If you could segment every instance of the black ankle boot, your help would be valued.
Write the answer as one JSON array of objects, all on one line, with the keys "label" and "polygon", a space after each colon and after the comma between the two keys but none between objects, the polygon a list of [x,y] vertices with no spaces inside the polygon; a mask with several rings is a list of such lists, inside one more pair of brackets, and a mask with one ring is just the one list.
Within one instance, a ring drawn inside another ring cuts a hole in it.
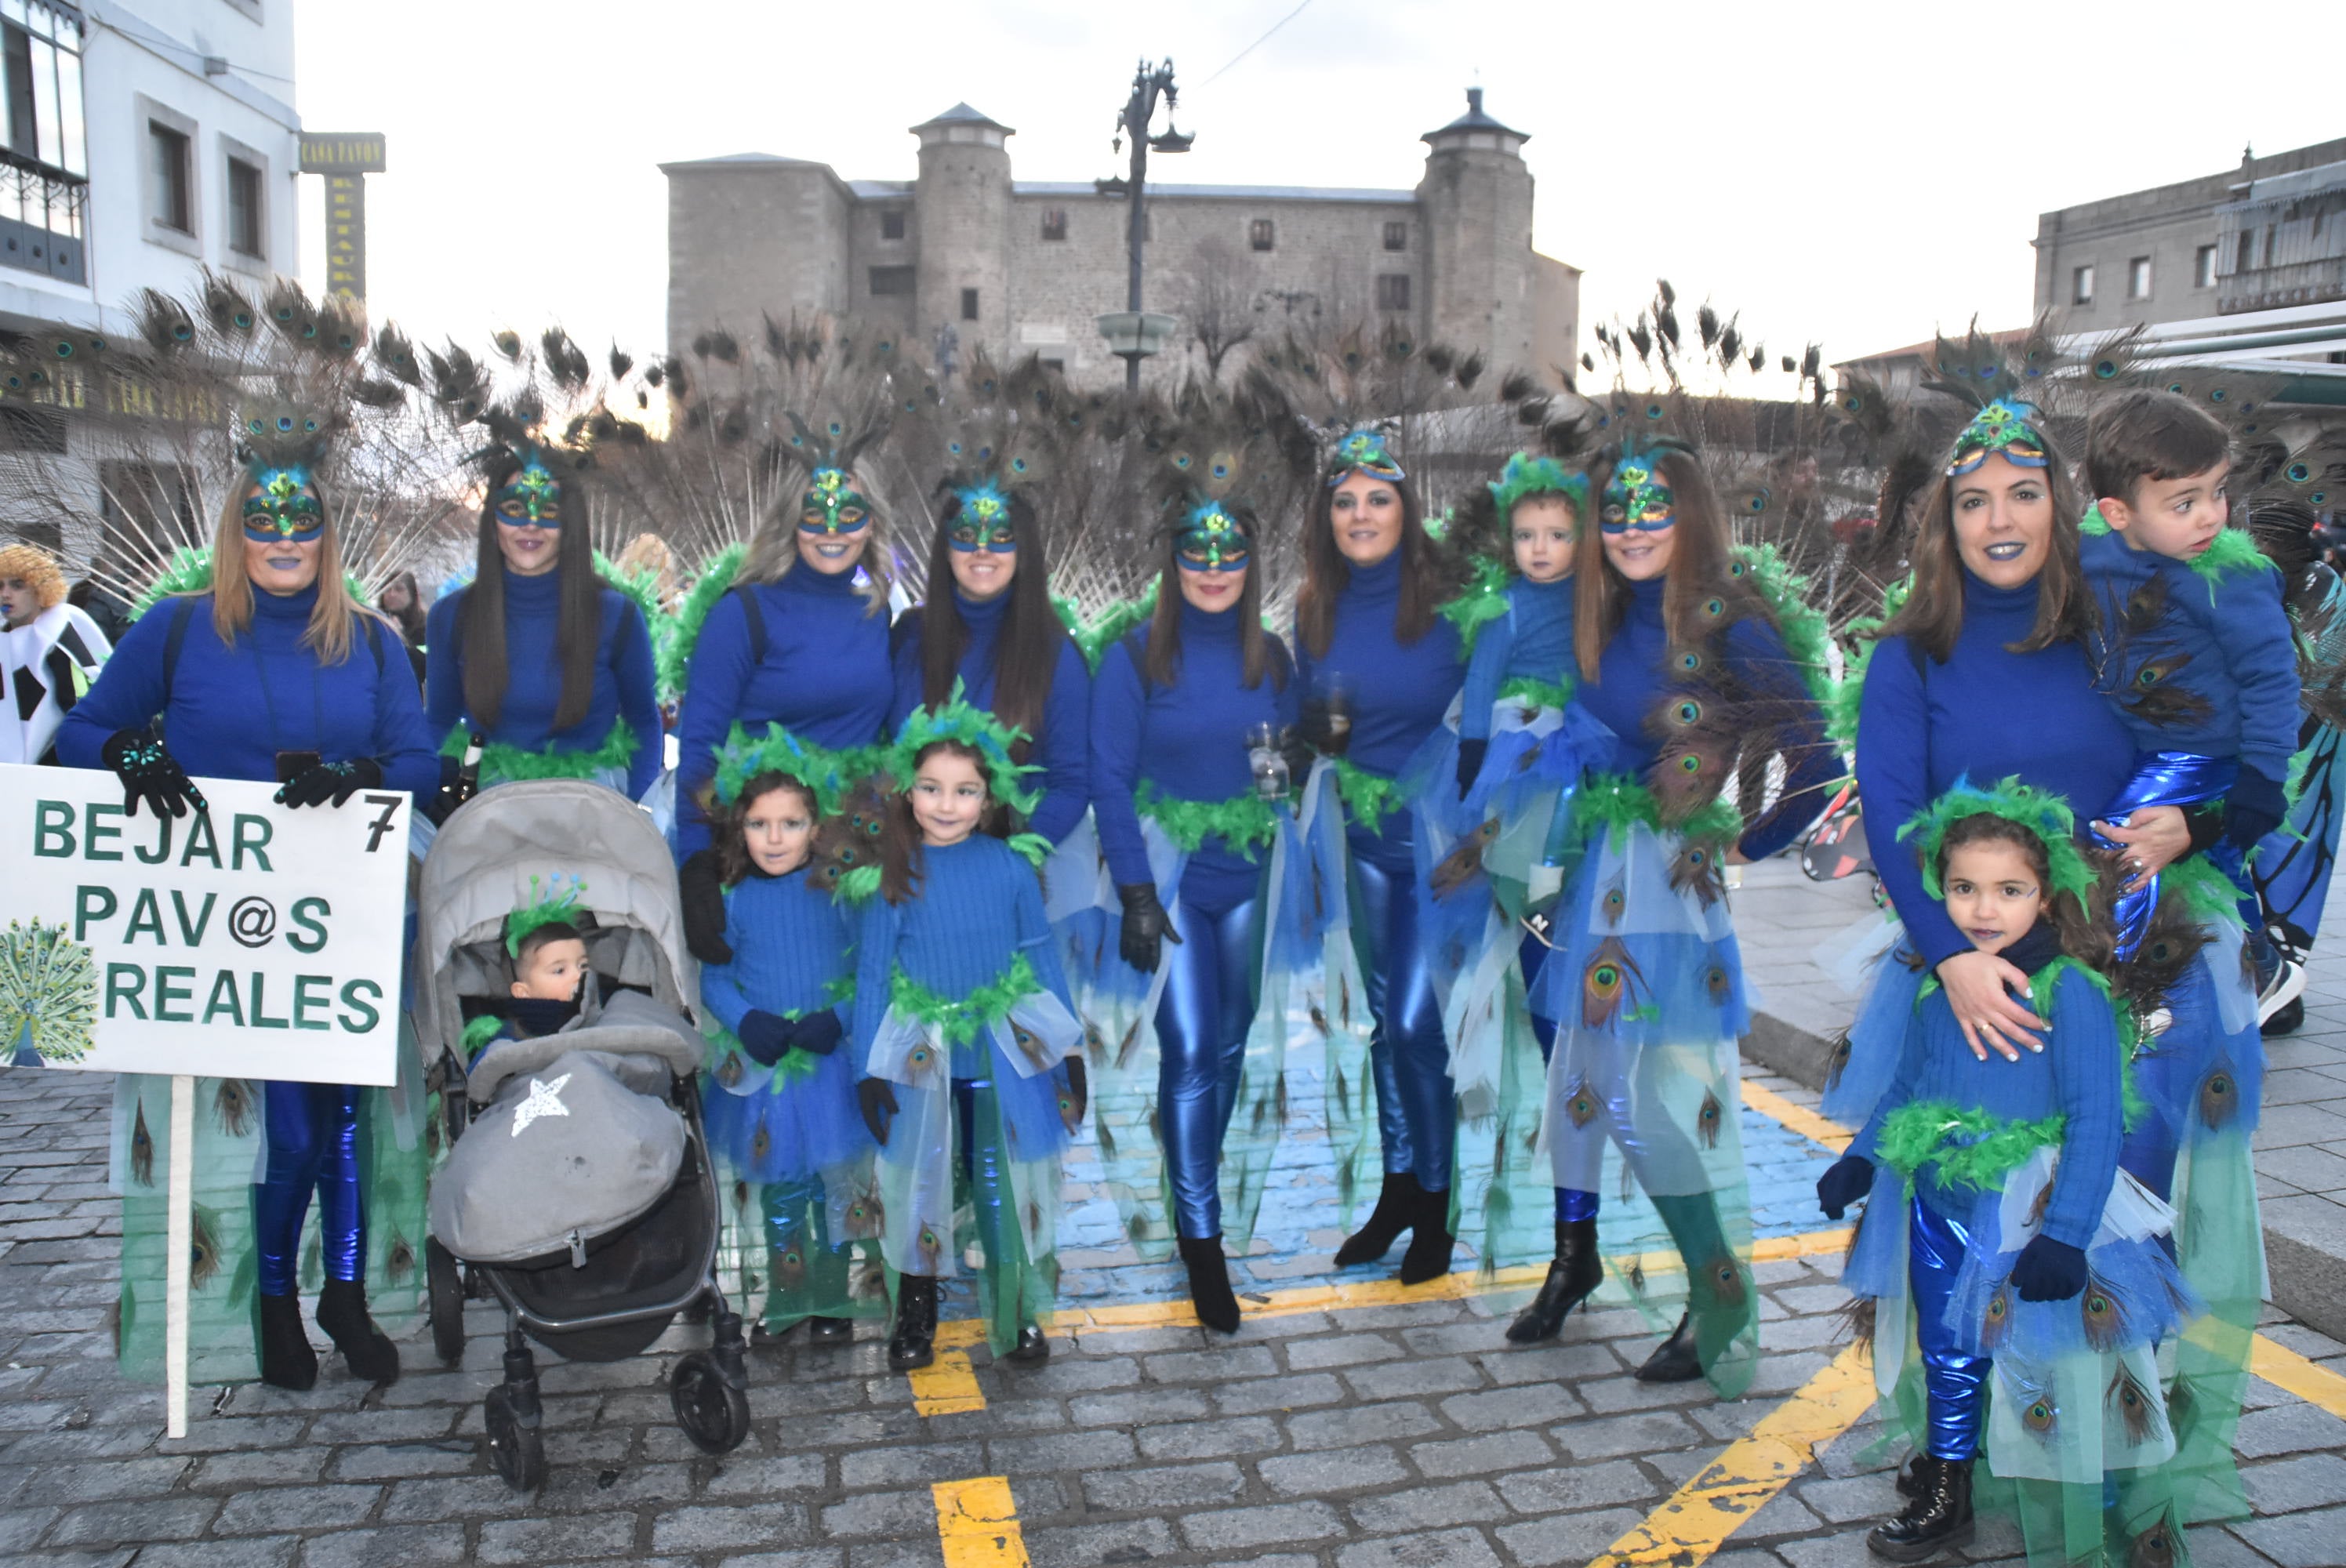
[{"label": "black ankle boot", "polygon": [[809,1339],[811,1343],[821,1344],[843,1343],[852,1340],[853,1333],[852,1322],[850,1319],[813,1316],[807,1319]]},{"label": "black ankle boot", "polygon": [[371,1384],[395,1383],[402,1370],[396,1347],[374,1325],[368,1311],[362,1283],[328,1279],[321,1289],[315,1319],[342,1354],[353,1378]]},{"label": "black ankle boot", "polygon": [[1413,1172],[1386,1173],[1376,1206],[1362,1228],[1345,1240],[1334,1256],[1337,1267],[1350,1267],[1381,1259],[1402,1231],[1409,1228],[1421,1191]]},{"label": "black ankle boot", "polygon": [[1519,1313],[1506,1331],[1506,1339],[1515,1343],[1531,1343],[1553,1338],[1559,1332],[1569,1311],[1591,1294],[1604,1279],[1603,1265],[1597,1252],[1596,1219],[1556,1223],[1556,1255],[1537,1296]]},{"label": "black ankle boot", "polygon": [[1431,1192],[1421,1190],[1412,1225],[1412,1238],[1400,1266],[1399,1279],[1405,1285],[1415,1285],[1436,1279],[1451,1272],[1455,1238],[1448,1229],[1450,1197],[1449,1191]]},{"label": "black ankle boot", "polygon": [[1867,1537],[1868,1549],[1876,1556],[1896,1563],[1911,1563],[1923,1562],[1945,1549],[1969,1543],[1974,1532],[1972,1496],[1972,1461],[1944,1461],[1927,1455],[1918,1455],[1912,1465],[1913,1495],[1900,1515],[1873,1529]]},{"label": "black ankle boot", "polygon": [[1703,1372],[1689,1315],[1684,1316],[1673,1332],[1649,1357],[1634,1375],[1640,1381],[1670,1383],[1690,1381],[1701,1377]]},{"label": "black ankle boot", "polygon": [[1030,1324],[1020,1329],[1012,1349],[1006,1354],[1005,1359],[1021,1365],[1039,1365],[1047,1361],[1050,1355],[1049,1340],[1038,1326]]},{"label": "black ankle boot", "polygon": [[901,1278],[895,1325],[888,1345],[888,1359],[891,1369],[904,1371],[932,1365],[938,1308],[937,1283],[934,1278],[906,1275]]},{"label": "black ankle boot", "polygon": [[260,1378],[269,1385],[297,1391],[307,1390],[314,1386],[318,1372],[318,1359],[307,1338],[296,1295],[276,1296],[263,1294],[259,1297]]},{"label": "black ankle boot", "polygon": [[1200,1324],[1225,1334],[1235,1334],[1240,1324],[1240,1311],[1230,1285],[1220,1235],[1209,1237],[1178,1237],[1178,1253],[1188,1273],[1189,1296]]}]

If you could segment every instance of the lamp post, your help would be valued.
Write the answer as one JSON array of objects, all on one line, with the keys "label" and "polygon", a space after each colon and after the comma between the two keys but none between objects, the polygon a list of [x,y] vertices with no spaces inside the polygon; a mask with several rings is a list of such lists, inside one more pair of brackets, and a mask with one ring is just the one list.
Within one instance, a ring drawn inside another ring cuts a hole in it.
[{"label": "lamp post", "polygon": [[[1121,151],[1127,137],[1131,142],[1128,176],[1095,181],[1096,190],[1105,195],[1124,195],[1129,199],[1127,310],[1097,317],[1096,325],[1111,345],[1111,351],[1127,360],[1128,390],[1137,390],[1141,360],[1159,351],[1174,323],[1171,317],[1144,315],[1142,309],[1143,249],[1146,225],[1145,200],[1147,158],[1150,149],[1169,154],[1188,151],[1195,136],[1179,133],[1172,124],[1171,110],[1178,99],[1172,61],[1155,66],[1144,59],[1138,64],[1127,103],[1119,113],[1113,148]],[[1148,130],[1160,97],[1168,111],[1168,129],[1152,137]]]}]

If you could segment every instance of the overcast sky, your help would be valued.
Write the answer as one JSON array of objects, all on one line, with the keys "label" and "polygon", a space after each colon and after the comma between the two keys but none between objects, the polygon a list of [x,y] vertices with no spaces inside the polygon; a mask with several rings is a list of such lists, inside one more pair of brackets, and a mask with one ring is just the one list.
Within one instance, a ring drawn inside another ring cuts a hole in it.
[{"label": "overcast sky", "polygon": [[[1151,170],[1177,181],[1412,188],[1423,171],[1422,135],[1464,112],[1463,88],[1479,81],[1490,113],[1530,136],[1538,249],[1583,269],[1583,326],[1642,304],[1658,275],[1734,310],[1773,348],[1820,338],[1832,359],[1908,342],[1973,316],[1999,328],[2027,318],[2039,211],[2236,167],[2245,142],[2271,153],[2346,133],[2346,115],[2321,64],[2338,43],[2338,0],[2269,0],[2235,9],[2201,4],[1762,4],[1582,6],[1545,0],[1316,0],[1223,76],[1208,79],[1291,9],[1295,0],[1161,0],[1157,4],[593,0],[402,0],[395,5],[299,0],[299,110],[311,129],[385,132],[391,172],[369,179],[371,309],[424,334],[564,322],[583,342],[657,349],[665,334],[665,161],[758,150],[830,163],[844,178],[910,178],[916,171],[913,126],[962,99],[1017,129],[1009,149],[1021,179],[1084,179],[1118,170],[1108,141],[1138,56],[1172,56],[1184,90],[1176,117],[1197,148]],[[319,181],[303,181],[304,278],[321,285]]]}]

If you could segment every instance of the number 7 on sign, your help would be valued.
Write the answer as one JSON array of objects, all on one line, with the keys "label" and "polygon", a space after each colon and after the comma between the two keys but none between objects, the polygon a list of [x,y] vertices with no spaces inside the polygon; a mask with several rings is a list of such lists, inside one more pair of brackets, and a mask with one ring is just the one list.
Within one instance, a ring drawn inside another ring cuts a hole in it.
[{"label": "number 7 on sign", "polygon": [[371,854],[376,852],[382,839],[390,830],[400,804],[405,797],[394,795],[366,794],[362,798],[370,805],[381,806],[382,809],[379,815],[369,823],[369,840],[365,851]]}]

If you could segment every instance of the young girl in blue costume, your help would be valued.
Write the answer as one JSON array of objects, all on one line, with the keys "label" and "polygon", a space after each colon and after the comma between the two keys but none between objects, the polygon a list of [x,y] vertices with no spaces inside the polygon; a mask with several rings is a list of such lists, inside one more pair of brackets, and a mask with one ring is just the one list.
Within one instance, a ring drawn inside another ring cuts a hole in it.
[{"label": "young girl in blue costume", "polygon": [[[230,489],[211,550],[209,588],[161,600],[134,626],[56,735],[60,759],[69,766],[112,769],[124,781],[127,807],[179,818],[209,809],[189,775],[280,783],[276,799],[288,809],[341,808],[360,791],[392,789],[431,799],[440,774],[411,669],[395,632],[348,595],[337,538],[316,475],[328,453],[322,416],[286,404],[247,412],[239,426],[246,482]],[[197,1270],[190,1303],[190,1378],[204,1382],[250,1377],[292,1390],[311,1387],[319,1369],[298,1310],[301,1227],[315,1196],[324,1277],[316,1318],[360,1380],[382,1383],[399,1376],[398,1353],[369,1316],[368,1280],[394,1326],[415,1310],[424,1165],[416,1137],[421,1096],[410,1091],[402,1122],[387,1091],[326,1084],[264,1083],[258,1117],[244,1081],[202,1081],[198,1129]],[[125,1207],[121,1354],[133,1371],[160,1375],[165,1218],[156,1165],[168,1157],[168,1116],[158,1080],[124,1076],[116,1114]]]},{"label": "young girl in blue costume", "polygon": [[[1438,608],[1457,589],[1457,569],[1424,528],[1420,501],[1382,433],[1362,428],[1339,442],[1303,531],[1304,580],[1297,598],[1293,646],[1303,703],[1303,731],[1315,748],[1331,758],[1343,806],[1352,930],[1373,1027],[1370,1046],[1384,1178],[1374,1210],[1335,1255],[1339,1267],[1381,1258],[1403,1229],[1413,1234],[1399,1271],[1404,1283],[1420,1283],[1448,1272],[1454,1247],[1451,1192],[1455,1111],[1441,1012],[1421,941],[1413,829],[1395,776],[1442,721],[1464,678],[1459,635]],[[1331,1118],[1346,1115],[1331,1084]],[[1349,1189],[1350,1162],[1338,1174]]]},{"label": "young girl in blue costume", "polygon": [[729,590],[709,610],[691,652],[678,719],[677,846],[688,946],[704,963],[730,962],[716,858],[709,853],[705,799],[721,748],[788,738],[808,759],[803,773],[827,812],[837,809],[846,788],[865,774],[882,740],[893,694],[887,609],[890,577],[884,517],[851,466],[860,439],[823,454],[759,533]]},{"label": "young girl in blue costume", "polygon": [[[790,770],[801,760],[783,748],[755,744],[720,768],[715,830],[733,961],[701,970],[701,996],[711,1028],[712,1062],[704,1093],[705,1124],[727,1187],[746,1215],[759,1215],[767,1280],[765,1327],[777,1334],[805,1319],[816,1343],[847,1340],[854,1316],[877,1316],[878,1301],[855,1292],[851,1251],[854,1240],[875,1234],[856,1205],[868,1201],[872,1145],[857,1110],[854,1053],[842,1048],[853,976],[850,916],[829,892],[812,885],[809,870],[819,819],[815,792]],[[744,1245],[743,1273],[760,1255]]]},{"label": "young girl in blue costume", "polygon": [[[1158,980],[1148,996],[1154,1008],[1104,1042],[1098,1117],[1103,1155],[1132,1242],[1147,1255],[1163,1247],[1168,1207],[1199,1321],[1226,1334],[1240,1321],[1225,1260],[1223,1172],[1230,1175],[1235,1231],[1249,1234],[1280,1126],[1275,1103],[1285,1027],[1283,991],[1264,984],[1264,957],[1281,909],[1296,908],[1272,880],[1302,863],[1285,802],[1286,763],[1270,769],[1269,799],[1255,759],[1295,723],[1298,690],[1286,647],[1261,626],[1255,516],[1242,503],[1193,494],[1182,501],[1148,624],[1107,649],[1093,695],[1092,764],[1099,840],[1124,910],[1117,947],[1122,964]],[[1227,1140],[1242,1104],[1237,1145]]]},{"label": "young girl in blue costume", "polygon": [[1040,1322],[1056,1294],[1061,1153],[1084,1115],[1086,1087],[1080,1038],[1033,865],[1045,848],[1033,834],[1005,841],[1005,807],[1023,811],[1035,803],[1009,754],[1018,737],[984,715],[956,702],[938,713],[915,712],[890,756],[889,772],[902,786],[886,808],[880,865],[850,871],[841,884],[851,896],[869,894],[857,925],[853,1045],[863,1075],[857,1095],[877,1142],[878,1230],[887,1267],[899,1278],[890,1366],[907,1370],[933,1360],[939,1277],[953,1273],[972,1245],[981,1250],[980,1306],[994,1353],[1020,1364],[1043,1361],[1050,1350]]},{"label": "young girl in blue costume", "polygon": [[[1699,458],[1685,444],[1666,438],[1642,448],[1627,441],[1599,458],[1589,475],[1599,526],[1582,535],[1575,620],[1578,703],[1618,738],[1617,773],[1590,773],[1573,799],[1568,831],[1580,862],[1555,912],[1552,952],[1535,982],[1530,1010],[1555,1023],[1542,1138],[1551,1161],[1559,1248],[1542,1289],[1509,1331],[1517,1340],[1545,1337],[1602,1279],[1596,1225],[1607,1145],[1615,1145],[1653,1205],[1687,1269],[1687,1312],[1637,1374],[1644,1381],[1681,1381],[1705,1376],[1728,1398],[1746,1387],[1756,1361],[1756,1298],[1749,1272],[1749,1216],[1739,1141],[1739,1038],[1748,1024],[1741,971],[1722,878],[1729,859],[1761,860],[1783,849],[1822,808],[1825,788],[1840,774],[1805,668],[1788,649],[1779,616],[1746,556],[1729,553],[1720,511]],[[1641,1308],[1663,1309],[1642,1268],[1628,1274]],[[1765,799],[1769,763],[1780,757],[1785,775],[1771,804]],[[1719,797],[1728,778],[1739,779],[1739,809]]]},{"label": "young girl in blue costume", "polygon": [[2018,1065],[1975,1055],[1941,988],[1928,985],[1907,1026],[1894,1078],[1845,1155],[1818,1183],[1820,1206],[1836,1220],[1861,1196],[1868,1199],[1842,1278],[1869,1308],[1876,1381],[1889,1419],[1918,1445],[1901,1513],[1870,1532],[1870,1551],[1892,1562],[1919,1562],[1972,1540],[1974,1492],[2016,1508],[2032,1563],[2183,1561],[2165,1505],[2177,1446],[2155,1357],[2156,1345],[2195,1310],[2162,1241],[2173,1212],[2117,1166],[2129,1093],[2121,1014],[2096,965],[2109,961],[2113,932],[2088,925],[2083,903],[2095,880],[2076,843],[2073,813],[2057,799],[2009,779],[1990,789],[1961,783],[1899,832],[1916,850],[1923,887],[1973,948],[2022,969],[2049,1027]]},{"label": "young girl in blue costume", "polygon": [[586,777],[642,798],[662,770],[665,748],[648,631],[640,607],[596,573],[577,469],[560,453],[540,443],[498,444],[486,456],[488,496],[478,521],[474,581],[433,605],[427,622],[426,718],[448,756],[461,756],[474,733],[484,738],[478,782],[483,789],[518,779]]}]

